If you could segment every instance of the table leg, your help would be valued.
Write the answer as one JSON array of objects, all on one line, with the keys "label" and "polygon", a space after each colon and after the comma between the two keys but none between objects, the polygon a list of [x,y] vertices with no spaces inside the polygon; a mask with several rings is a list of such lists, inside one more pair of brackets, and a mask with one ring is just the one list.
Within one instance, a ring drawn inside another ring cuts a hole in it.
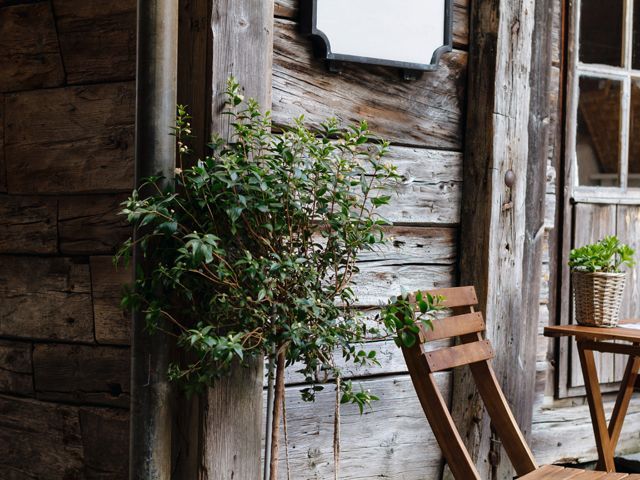
[{"label": "table leg", "polygon": [[[618,442],[623,424],[633,392],[640,365],[640,357],[629,356],[624,375],[621,381],[620,391],[619,391],[608,428],[610,440],[610,447],[614,452]],[[601,469],[603,464],[600,460],[596,468]]]},{"label": "table leg", "polygon": [[604,466],[603,470],[609,472],[614,472],[615,470],[613,449],[611,445],[609,433],[604,412],[601,392],[596,369],[593,351],[585,348],[581,341],[577,341],[577,346],[584,378],[587,396],[599,459],[599,465]]}]

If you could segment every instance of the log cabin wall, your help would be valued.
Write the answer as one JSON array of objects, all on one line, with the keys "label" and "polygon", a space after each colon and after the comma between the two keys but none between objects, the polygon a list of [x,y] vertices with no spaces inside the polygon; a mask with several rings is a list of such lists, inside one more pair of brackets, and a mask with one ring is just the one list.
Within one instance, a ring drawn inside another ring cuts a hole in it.
[{"label": "log cabin wall", "polygon": [[123,479],[127,477],[129,380],[128,321],[118,309],[120,286],[129,276],[112,268],[111,257],[117,244],[129,236],[129,230],[115,214],[120,203],[133,186],[135,71],[135,0],[109,0],[105,1],[67,0],[37,1],[4,0],[0,2],[0,448],[0,479]]}]

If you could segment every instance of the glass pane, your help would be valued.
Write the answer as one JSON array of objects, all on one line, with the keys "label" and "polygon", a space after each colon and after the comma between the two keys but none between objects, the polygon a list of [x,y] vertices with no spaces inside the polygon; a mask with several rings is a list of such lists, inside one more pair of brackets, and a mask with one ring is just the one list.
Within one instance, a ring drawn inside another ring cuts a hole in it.
[{"label": "glass pane", "polygon": [[622,66],[623,13],[623,0],[582,0],[580,27],[580,61],[586,63]]},{"label": "glass pane", "polygon": [[629,171],[628,186],[634,188],[640,188],[640,79],[632,79],[631,95],[630,124],[629,153]]},{"label": "glass pane", "polygon": [[581,77],[579,82],[580,92],[578,111],[577,137],[576,152],[578,167],[579,184],[589,186],[619,186],[620,116],[622,83],[616,80]]},{"label": "glass pane", "polygon": [[633,32],[632,55],[632,69],[640,69],[640,0],[634,0],[633,21]]}]

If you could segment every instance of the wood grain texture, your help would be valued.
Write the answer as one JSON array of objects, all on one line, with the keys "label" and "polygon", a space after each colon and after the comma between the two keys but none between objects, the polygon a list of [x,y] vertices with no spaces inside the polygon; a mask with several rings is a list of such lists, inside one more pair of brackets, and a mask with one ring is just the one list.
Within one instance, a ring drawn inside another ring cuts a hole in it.
[{"label": "wood grain texture", "polygon": [[27,342],[20,342],[0,340],[0,391],[11,394],[26,395],[33,395],[33,389],[32,343]]},{"label": "wood grain texture", "polygon": [[394,69],[359,65],[345,65],[342,74],[338,75],[327,72],[323,62],[313,57],[311,43],[298,32],[296,23],[277,19],[275,25],[273,79],[273,118],[276,125],[289,125],[294,117],[304,115],[307,124],[314,125],[329,117],[336,117],[340,123],[346,124],[365,119],[376,134],[399,144],[457,150],[462,149],[462,115],[466,78],[467,53],[459,51],[443,55],[439,68],[434,72],[426,73],[417,81],[405,82]]},{"label": "wood grain texture", "polygon": [[120,303],[122,298],[124,285],[131,284],[133,272],[131,267],[126,267],[122,265],[117,267],[113,265],[112,256],[92,256],[90,262],[96,342],[106,344],[126,345],[130,344],[131,315],[123,310]]},{"label": "wood grain texture", "polygon": [[33,353],[34,383],[38,399],[85,404],[107,405],[128,408],[129,404],[130,377],[129,372],[130,356],[128,348],[108,347],[104,346],[98,347],[82,345],[48,344],[36,344]]},{"label": "wood grain texture", "polygon": [[79,408],[79,415],[81,428],[83,455],[83,467],[86,480],[103,480],[124,479],[128,476],[129,440],[129,417],[128,412],[113,409]]},{"label": "wood grain texture", "polygon": [[57,217],[57,203],[56,199],[2,195],[0,199],[0,253],[52,254],[57,253],[58,247]]},{"label": "wood grain texture", "polygon": [[65,77],[59,51],[55,23],[49,2],[3,7],[0,3],[0,92],[4,92],[39,88],[54,87],[63,84]]},{"label": "wood grain texture", "polygon": [[60,249],[61,253],[73,255],[84,254],[107,254],[114,253],[121,244],[132,235],[132,229],[126,222],[126,218],[117,214],[121,210],[120,203],[126,199],[126,195],[95,195],[86,196],[61,197],[59,201],[59,215],[58,222]]},{"label": "wood grain texture", "polygon": [[6,178],[6,165],[4,147],[4,129],[5,117],[4,113],[5,105],[5,96],[0,94],[0,193],[4,193],[7,191]]},{"label": "wood grain texture", "polygon": [[0,395],[0,414],[2,418],[2,427],[0,431],[0,450],[4,453],[0,458],[0,471],[4,480],[45,479],[109,480],[126,478],[127,469],[128,443],[127,413],[121,410],[70,406]]},{"label": "wood grain texture", "polygon": [[94,340],[89,266],[81,260],[76,261],[68,258],[49,258],[0,256],[0,331],[0,335],[25,338],[90,342]]},{"label": "wood grain texture", "polygon": [[80,0],[52,0],[61,51],[67,77],[67,84],[74,84],[104,81],[130,80],[135,76],[136,30],[136,0],[111,0],[99,2]]},{"label": "wood grain texture", "polygon": [[[453,42],[454,48],[463,49],[468,48],[469,34],[469,0],[454,0],[453,5]],[[275,0],[275,13],[276,17],[286,18],[290,20],[299,21],[299,0]]]},{"label": "wood grain texture", "polygon": [[[525,436],[529,433],[535,385],[535,335],[528,334],[537,328],[537,315],[531,315],[523,307],[530,289],[538,289],[539,277],[525,277],[525,266],[540,262],[540,251],[526,247],[525,237],[530,231],[527,224],[528,188],[526,179],[529,168],[529,132],[532,96],[531,85],[531,69],[537,57],[533,57],[534,26],[540,14],[534,0],[519,2],[496,0],[472,3],[467,117],[460,236],[460,282],[464,285],[476,285],[479,301],[479,309],[485,313],[488,337],[497,353],[493,365],[498,379]],[[483,478],[490,478],[492,468],[497,478],[511,478],[514,470],[499,451],[492,451],[490,422],[483,413],[480,400],[471,385],[468,372],[462,369],[454,373],[453,399],[452,413]],[[510,169],[516,174],[512,187],[505,185],[505,175]]]},{"label": "wood grain texture", "polygon": [[390,204],[380,208],[379,213],[395,224],[452,225],[460,222],[460,207],[462,188],[462,154],[455,152],[393,146],[385,159],[396,166],[403,180],[391,194]]},{"label": "wood grain texture", "polygon": [[[355,406],[345,404],[341,410],[341,433],[343,441],[341,446],[340,479],[347,480],[382,478],[393,480],[418,480],[438,478],[441,467],[441,453],[422,410],[409,376],[400,375],[354,382],[354,388],[363,388],[380,397],[371,410],[366,408],[362,417]],[[314,404],[303,402],[300,396],[300,387],[289,387],[286,392],[286,402],[289,436],[288,452],[292,471],[292,478],[304,480],[333,478],[333,417],[335,393],[331,385],[319,393]],[[449,374],[435,374],[436,382],[446,399],[449,394]],[[284,444],[280,456],[280,471],[286,473]]]},{"label": "wood grain texture", "polygon": [[41,194],[128,191],[133,187],[133,132],[135,91],[132,82],[34,91],[6,96],[5,145],[8,191],[15,194],[34,193]]}]

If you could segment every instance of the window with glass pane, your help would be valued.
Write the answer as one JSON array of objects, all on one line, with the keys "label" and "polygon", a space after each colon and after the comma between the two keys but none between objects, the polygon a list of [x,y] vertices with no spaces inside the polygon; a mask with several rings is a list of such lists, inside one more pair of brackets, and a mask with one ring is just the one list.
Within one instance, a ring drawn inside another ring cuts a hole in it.
[{"label": "window with glass pane", "polygon": [[589,186],[619,186],[620,174],[619,148],[620,132],[621,82],[614,80],[585,77],[581,77],[579,83],[578,122],[576,140],[576,155],[578,166],[579,184]]},{"label": "window with glass pane", "polygon": [[[575,160],[576,173],[573,192],[576,198],[590,199],[597,198],[630,201],[629,195],[640,200],[640,181],[640,0],[574,0],[579,16],[574,18],[572,41],[576,47],[577,57],[572,58],[571,111],[569,128],[573,131],[575,141],[569,142],[570,154]],[[606,192],[600,191],[600,187],[607,187]]]},{"label": "window with glass pane", "polygon": [[622,47],[623,43],[623,0],[582,0],[580,27],[580,61],[586,63],[619,66],[623,65]]}]

